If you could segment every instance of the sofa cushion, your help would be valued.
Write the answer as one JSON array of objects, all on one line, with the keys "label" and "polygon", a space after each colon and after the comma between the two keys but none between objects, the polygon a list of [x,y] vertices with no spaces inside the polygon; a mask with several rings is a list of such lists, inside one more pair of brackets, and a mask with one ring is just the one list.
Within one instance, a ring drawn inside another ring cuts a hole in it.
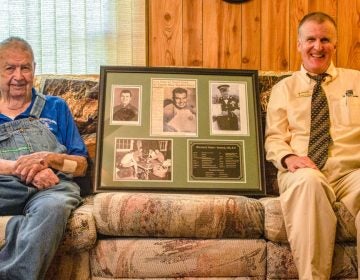
[{"label": "sofa cushion", "polygon": [[166,239],[158,238],[154,239],[148,238],[119,238],[115,239],[100,240],[91,252],[90,259],[91,263],[92,279],[100,279],[96,277],[101,277],[105,279],[136,278],[151,277],[155,278],[162,277],[195,277],[260,276],[265,276],[266,272],[266,241],[258,239],[257,240],[231,239]]},{"label": "sofa cushion", "polygon": [[[265,223],[264,227],[265,237],[273,242],[286,243],[288,242],[287,237],[283,216],[280,203],[279,197],[275,198],[264,198],[260,200],[262,204],[263,203],[265,211]],[[346,208],[343,203],[339,202],[335,202],[333,207],[337,219],[336,242],[353,242],[356,240],[356,236],[355,219]]]},{"label": "sofa cushion", "polygon": [[[262,125],[263,133],[265,132],[265,128],[267,107],[271,92],[272,87],[278,82],[284,78],[289,76],[291,74],[288,72],[281,73],[279,72],[263,72],[265,71],[259,73],[259,92],[260,96],[259,96],[261,112],[261,121]],[[277,170],[273,164],[265,160],[264,169],[265,169],[266,185],[266,190],[267,194],[272,195],[278,195],[279,193],[277,181]]]},{"label": "sofa cushion", "polygon": [[98,193],[94,199],[94,215],[98,232],[105,235],[120,236],[177,237],[202,238],[260,238],[263,234],[264,213],[262,204],[258,200],[239,196],[226,195],[158,193],[113,192],[111,193]]},{"label": "sofa cushion", "polygon": [[98,75],[37,75],[34,84],[37,90],[49,95],[58,96],[65,100],[74,118],[76,124],[87,148],[89,155],[89,166],[88,171],[85,177],[77,177],[75,180],[81,188],[81,195],[84,197],[93,191],[92,179],[95,172],[94,168],[96,144],[96,139],[97,119],[98,111],[99,79]]},{"label": "sofa cushion", "polygon": [[[267,242],[267,279],[297,279],[298,275],[289,245],[271,242]],[[332,270],[332,279],[340,279],[357,278],[357,266],[356,245],[353,243],[337,243],[335,245]]]},{"label": "sofa cushion", "polygon": [[58,280],[87,280],[91,279],[90,270],[89,252],[87,251],[77,253],[57,253],[53,259],[49,269],[48,270],[45,279]]},{"label": "sofa cushion", "polygon": [[[61,244],[58,251],[63,252],[79,252],[87,250],[93,247],[96,241],[97,237],[95,222],[92,212],[93,204],[92,197],[88,197],[81,206],[73,211],[68,221],[64,236]],[[12,216],[0,216],[0,249],[5,243],[5,233],[6,225],[8,221]]]},{"label": "sofa cushion", "polygon": [[63,239],[62,243],[58,251],[69,252],[74,253],[84,251],[89,249],[93,247],[97,239],[97,234],[96,230],[95,221],[92,213],[93,205],[93,197],[88,197],[81,206],[74,210],[69,218]]}]

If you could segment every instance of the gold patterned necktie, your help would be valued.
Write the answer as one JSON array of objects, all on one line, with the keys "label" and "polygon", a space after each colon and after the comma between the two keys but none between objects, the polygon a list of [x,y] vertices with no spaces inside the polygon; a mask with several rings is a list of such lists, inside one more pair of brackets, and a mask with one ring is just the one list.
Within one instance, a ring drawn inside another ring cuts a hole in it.
[{"label": "gold patterned necktie", "polygon": [[311,105],[311,121],[310,136],[308,150],[308,155],[312,161],[316,164],[319,169],[322,169],[326,162],[328,157],[328,148],[331,141],[330,133],[329,132],[330,128],[330,124],[329,111],[327,99],[321,84],[325,79],[328,74],[325,73],[314,76],[307,74],[310,78],[316,81],[313,91]]}]

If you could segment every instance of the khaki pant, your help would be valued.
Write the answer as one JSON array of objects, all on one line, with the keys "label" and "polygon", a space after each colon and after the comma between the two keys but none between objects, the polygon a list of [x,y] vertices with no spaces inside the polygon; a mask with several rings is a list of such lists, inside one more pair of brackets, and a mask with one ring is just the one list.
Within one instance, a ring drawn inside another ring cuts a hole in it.
[{"label": "khaki pant", "polygon": [[[293,173],[289,172],[282,172],[278,174],[279,187],[281,195],[280,200],[285,222],[288,238],[294,259],[299,275],[299,279],[330,279],[337,221],[332,206],[335,201],[342,201],[352,215],[356,218],[357,236],[357,240],[360,240],[360,215],[357,215],[360,207],[360,170],[355,170],[336,180],[333,178],[334,174],[330,173],[326,176],[320,171],[308,168],[302,168]],[[358,257],[360,261],[360,248],[359,243],[357,247]]]}]

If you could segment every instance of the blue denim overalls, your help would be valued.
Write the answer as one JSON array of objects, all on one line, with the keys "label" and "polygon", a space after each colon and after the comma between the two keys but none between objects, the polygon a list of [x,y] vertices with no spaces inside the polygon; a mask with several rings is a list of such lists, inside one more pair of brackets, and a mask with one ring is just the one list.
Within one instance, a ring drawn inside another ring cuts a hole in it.
[{"label": "blue denim overalls", "polygon": [[[0,175],[0,216],[13,215],[7,224],[6,231],[6,243],[0,251],[0,280],[14,279],[35,280],[44,279],[47,270],[62,238],[68,218],[71,212],[81,201],[79,187],[71,181],[71,177],[59,172],[57,174],[60,180],[57,185],[41,191],[31,185],[27,185],[18,178],[14,176]],[[39,117],[45,104],[45,97],[38,93],[30,113],[30,118],[16,120],[0,125],[0,158],[8,160],[16,160],[19,156],[41,151],[49,151],[59,153],[66,153],[66,148],[58,142],[55,136],[44,124],[40,122]]]}]

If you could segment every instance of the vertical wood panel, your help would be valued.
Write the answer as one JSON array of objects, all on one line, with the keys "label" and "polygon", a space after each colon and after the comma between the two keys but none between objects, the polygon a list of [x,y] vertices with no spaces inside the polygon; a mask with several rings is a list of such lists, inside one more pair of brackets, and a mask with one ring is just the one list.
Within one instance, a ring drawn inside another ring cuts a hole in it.
[{"label": "vertical wood panel", "polygon": [[149,62],[150,66],[179,66],[183,64],[182,57],[183,59],[182,46],[182,0],[154,0],[149,2],[149,8],[150,12],[149,17],[149,25],[150,45],[149,49],[151,54],[149,58]]},{"label": "vertical wood panel", "polygon": [[360,69],[360,0],[253,0],[240,4],[232,4],[219,0],[149,0],[149,66],[192,66],[224,68],[257,69],[261,70],[280,71],[296,70],[300,68],[301,58],[297,51],[297,27],[300,20],[306,13],[314,11],[322,11],[327,13],[337,20],[339,36],[336,55],[333,60],[337,66]]},{"label": "vertical wood panel", "polygon": [[221,8],[221,0],[216,0],[211,2],[210,5],[203,2],[203,14],[206,15],[203,19],[203,44],[207,47],[203,49],[203,66],[206,67],[215,68],[220,66],[220,47],[218,42],[220,41],[221,37],[218,26],[219,17],[218,17],[217,13],[211,12],[214,10],[219,11]]},{"label": "vertical wood panel", "polygon": [[[309,6],[309,12],[320,11],[328,14],[336,20],[337,16],[337,2],[340,0],[308,0]],[[346,1],[347,3],[352,1],[354,0],[349,0],[351,1]]]},{"label": "vertical wood panel", "polygon": [[241,68],[241,5],[237,4],[230,4],[221,0],[213,0],[209,1],[203,1],[203,22],[204,46],[203,67],[219,68]]},{"label": "vertical wood panel", "polygon": [[242,69],[260,69],[261,45],[261,32],[260,34],[261,26],[260,20],[261,16],[260,12],[261,10],[261,0],[251,0],[253,1],[245,2],[242,6],[242,28],[241,47],[242,53],[241,55]]},{"label": "vertical wood panel", "polygon": [[277,0],[263,0],[261,10],[261,40],[262,44],[261,49],[261,69],[266,70],[270,70],[277,69],[283,71],[289,70],[289,5],[289,1]]},{"label": "vertical wood panel", "polygon": [[290,10],[289,14],[290,18],[289,17],[290,31],[289,43],[290,49],[290,65],[289,70],[299,70],[301,65],[301,57],[297,49],[298,30],[298,26],[300,21],[304,15],[308,13],[308,0],[290,0]]},{"label": "vertical wood panel", "polygon": [[338,5],[338,48],[337,52],[338,58],[338,63],[337,63],[339,67],[348,67],[360,70],[360,1],[358,0],[349,1],[345,0],[339,0]]},{"label": "vertical wood panel", "polygon": [[203,34],[202,30],[203,26],[202,15],[202,4],[203,0],[183,0],[183,58],[183,62],[184,66],[202,66],[203,62],[202,58],[203,54],[203,39],[202,41]]}]

